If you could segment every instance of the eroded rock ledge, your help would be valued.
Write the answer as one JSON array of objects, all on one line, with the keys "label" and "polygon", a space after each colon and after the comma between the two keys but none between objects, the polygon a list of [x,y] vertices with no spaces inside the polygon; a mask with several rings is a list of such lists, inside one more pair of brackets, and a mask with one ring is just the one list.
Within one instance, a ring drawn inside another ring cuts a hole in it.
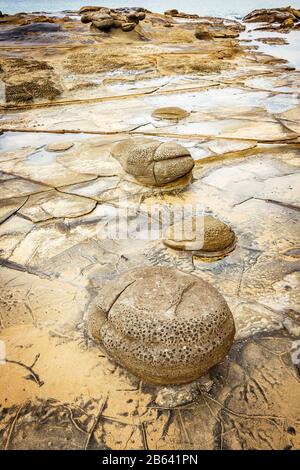
[{"label": "eroded rock ledge", "polygon": [[300,29],[300,10],[293,8],[289,6],[289,7],[276,8],[272,9],[258,9],[254,10],[248,14],[244,17],[243,21],[250,23],[265,23],[265,25],[259,29],[274,30],[281,30]]}]

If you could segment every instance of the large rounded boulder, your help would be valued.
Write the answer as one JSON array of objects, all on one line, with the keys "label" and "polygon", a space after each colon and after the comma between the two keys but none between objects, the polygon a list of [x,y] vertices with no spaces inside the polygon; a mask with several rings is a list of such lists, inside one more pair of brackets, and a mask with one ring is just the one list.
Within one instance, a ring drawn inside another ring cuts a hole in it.
[{"label": "large rounded boulder", "polygon": [[174,142],[162,142],[156,139],[140,138],[123,140],[115,145],[112,151],[112,156],[117,159],[125,171],[141,183],[157,186],[163,185],[174,181],[190,173],[194,166],[194,162],[189,151],[184,147]]},{"label": "large rounded boulder", "polygon": [[108,356],[133,373],[147,382],[158,384],[176,384],[187,383],[197,379],[225,357],[233,343],[235,328],[233,317],[225,300],[217,290],[199,277],[170,268],[160,267],[143,267],[131,270],[106,284],[102,289],[89,308],[88,322],[90,335],[98,341]]}]

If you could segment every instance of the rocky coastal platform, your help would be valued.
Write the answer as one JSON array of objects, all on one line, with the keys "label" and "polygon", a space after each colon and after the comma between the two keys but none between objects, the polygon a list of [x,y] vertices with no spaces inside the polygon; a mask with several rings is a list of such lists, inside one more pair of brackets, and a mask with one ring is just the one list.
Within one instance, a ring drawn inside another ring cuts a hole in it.
[{"label": "rocky coastal platform", "polygon": [[[241,21],[191,15],[172,9],[161,15],[144,9],[84,7],[79,11],[57,15],[35,14],[0,15],[0,377],[0,449],[300,449],[300,337],[299,258],[300,72],[286,60],[260,50],[250,42],[252,30],[270,32],[270,38],[261,37],[261,41],[281,48],[300,27],[300,12],[293,8],[253,11]],[[226,300],[234,319],[236,332],[233,345],[224,359],[193,383],[168,387],[149,384],[115,362],[92,340],[87,328],[87,313],[101,289],[139,267],[172,268],[211,284]],[[202,252],[176,247],[162,239],[146,240],[136,236],[136,220],[148,220],[152,205],[182,208],[193,204],[219,221],[235,239],[225,257],[213,243],[216,255],[207,257]],[[130,202],[134,208],[129,218],[128,237],[123,239],[104,236],[109,219]]]}]

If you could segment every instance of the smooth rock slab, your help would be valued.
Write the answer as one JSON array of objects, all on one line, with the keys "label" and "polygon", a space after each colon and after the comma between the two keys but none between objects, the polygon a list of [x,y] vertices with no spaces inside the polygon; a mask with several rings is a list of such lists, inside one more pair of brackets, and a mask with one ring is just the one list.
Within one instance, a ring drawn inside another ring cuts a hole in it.
[{"label": "smooth rock slab", "polygon": [[5,200],[1,200],[0,203],[0,223],[2,223],[3,222],[18,210],[26,200],[26,196],[22,198],[13,198]]},{"label": "smooth rock slab", "polygon": [[242,152],[253,148],[257,146],[257,142],[253,141],[241,140],[214,140],[207,143],[206,147],[211,151],[218,155],[220,155],[233,152]]},{"label": "smooth rock slab", "polygon": [[33,194],[35,193],[49,190],[49,187],[39,183],[34,182],[21,178],[16,177],[5,181],[1,182],[0,189],[0,200]]},{"label": "smooth rock slab", "polygon": [[48,144],[45,149],[49,152],[58,152],[65,151],[73,147],[74,144],[71,142],[54,142],[49,144]]},{"label": "smooth rock slab", "polygon": [[85,140],[82,142],[74,149],[70,152],[65,153],[57,157],[57,162],[77,173],[85,173],[103,176],[112,176],[119,175],[122,169],[119,163],[110,155],[112,146],[117,142],[123,139],[119,137],[118,138],[110,136],[102,136],[101,138],[97,138]]},{"label": "smooth rock slab", "polygon": [[31,196],[27,202],[19,212],[34,222],[44,221],[52,218],[67,217],[76,217],[81,216],[90,212],[95,208],[96,202],[88,198],[62,193],[55,190],[52,190],[47,192]]},{"label": "smooth rock slab", "polygon": [[115,145],[112,151],[112,156],[117,159],[125,171],[133,176],[141,183],[158,186],[172,182],[190,173],[194,166],[194,162],[188,150],[182,146],[174,142],[161,142],[154,139],[137,138],[135,139],[128,139]]},{"label": "smooth rock slab", "polygon": [[225,357],[233,342],[235,331],[234,321],[230,310],[225,300],[215,288],[200,278],[171,268],[155,267],[143,267],[134,269],[107,283],[89,307],[88,316],[89,331],[93,338],[99,340],[106,352],[120,364],[147,382],[162,384],[177,384],[191,382],[199,377]]}]

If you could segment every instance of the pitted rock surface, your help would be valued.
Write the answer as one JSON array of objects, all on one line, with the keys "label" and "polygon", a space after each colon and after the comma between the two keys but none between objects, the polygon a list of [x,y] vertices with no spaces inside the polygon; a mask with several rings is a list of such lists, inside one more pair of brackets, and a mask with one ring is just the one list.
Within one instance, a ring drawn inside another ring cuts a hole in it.
[{"label": "pitted rock surface", "polygon": [[194,166],[194,162],[188,150],[184,147],[174,142],[161,142],[154,139],[138,138],[136,139],[127,139],[115,145],[112,151],[112,156],[119,161],[125,171],[133,176],[141,183],[158,186],[172,182],[190,173]]},{"label": "pitted rock surface", "polygon": [[174,384],[187,383],[197,379],[226,356],[233,342],[235,331],[234,321],[230,310],[225,300],[217,290],[201,278],[171,268],[159,267],[146,267],[134,269],[107,283],[90,306],[88,319],[89,331],[93,338],[99,341],[106,352],[120,364],[147,382],[162,384]]}]

